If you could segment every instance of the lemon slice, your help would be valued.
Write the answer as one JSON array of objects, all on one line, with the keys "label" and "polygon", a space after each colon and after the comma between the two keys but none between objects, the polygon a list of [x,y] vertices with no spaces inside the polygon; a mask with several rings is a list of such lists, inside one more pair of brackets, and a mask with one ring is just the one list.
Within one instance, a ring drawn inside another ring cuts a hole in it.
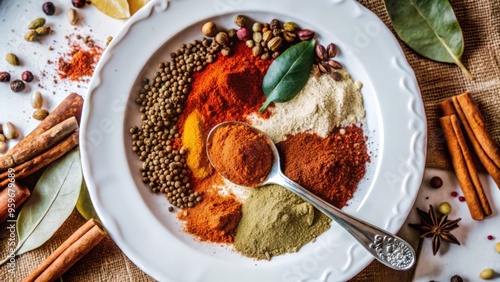
[{"label": "lemon slice", "polygon": [[149,2],[149,0],[128,0],[129,7],[130,11],[130,15],[132,15],[145,5],[145,4]]},{"label": "lemon slice", "polygon": [[91,0],[92,4],[98,9],[105,14],[114,18],[121,19],[125,19],[130,17],[129,5],[127,1],[128,0]]}]

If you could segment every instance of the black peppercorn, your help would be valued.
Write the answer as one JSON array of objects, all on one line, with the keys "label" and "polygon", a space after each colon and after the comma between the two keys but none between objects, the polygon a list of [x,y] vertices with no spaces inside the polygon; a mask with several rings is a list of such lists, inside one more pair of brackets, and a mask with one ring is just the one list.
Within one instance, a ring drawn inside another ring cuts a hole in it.
[{"label": "black peppercorn", "polygon": [[55,14],[55,7],[53,3],[51,2],[45,2],[42,7],[43,10],[45,14],[50,16]]},{"label": "black peppercorn", "polygon": [[85,0],[72,0],[72,3],[74,7],[79,8],[83,8],[85,6],[86,2]]},{"label": "black peppercorn", "polygon": [[20,92],[25,89],[25,85],[23,81],[17,79],[11,82],[10,85],[12,91],[18,93],[16,92]]},{"label": "black peppercorn", "polygon": [[23,81],[28,82],[29,82],[33,81],[34,77],[32,73],[29,71],[24,71],[21,76]]},{"label": "black peppercorn", "polygon": [[443,183],[442,179],[440,177],[436,176],[434,177],[432,177],[430,181],[430,186],[433,188],[437,189],[442,187]]}]

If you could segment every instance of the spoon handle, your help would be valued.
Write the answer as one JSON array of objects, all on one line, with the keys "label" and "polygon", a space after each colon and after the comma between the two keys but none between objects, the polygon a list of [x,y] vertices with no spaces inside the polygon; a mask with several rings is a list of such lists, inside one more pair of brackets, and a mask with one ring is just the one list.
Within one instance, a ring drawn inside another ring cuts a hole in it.
[{"label": "spoon handle", "polygon": [[319,210],[332,219],[345,229],[355,238],[378,260],[389,267],[398,270],[408,270],[414,265],[416,258],[414,250],[410,244],[393,234],[357,218],[345,213],[322,199],[288,178],[281,173],[268,181],[281,185],[288,189],[312,204]]}]

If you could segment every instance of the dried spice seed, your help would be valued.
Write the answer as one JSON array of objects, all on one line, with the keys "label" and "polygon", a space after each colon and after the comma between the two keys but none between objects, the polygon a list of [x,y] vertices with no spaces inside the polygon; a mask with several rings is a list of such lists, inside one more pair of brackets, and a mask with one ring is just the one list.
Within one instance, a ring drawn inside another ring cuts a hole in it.
[{"label": "dried spice seed", "polygon": [[31,97],[31,106],[35,109],[39,109],[42,107],[43,103],[43,97],[39,91],[34,91]]},{"label": "dried spice seed", "polygon": [[247,18],[245,16],[241,15],[236,15],[234,19],[234,23],[238,26],[241,27],[245,27],[247,20]]},{"label": "dried spice seed", "polygon": [[459,194],[455,191],[451,192],[451,194],[452,197],[457,197],[458,195]]},{"label": "dried spice seed", "polygon": [[493,269],[489,268],[488,268],[481,271],[480,276],[481,279],[488,280],[494,277],[495,273]]},{"label": "dried spice seed", "polygon": [[450,282],[463,282],[463,280],[459,275],[455,275],[451,277]]},{"label": "dried spice seed", "polygon": [[31,30],[24,35],[24,39],[29,42],[33,42],[38,41],[38,32],[37,34],[36,30]]},{"label": "dried spice seed", "polygon": [[497,242],[495,246],[496,251],[499,253],[500,253],[500,242]]},{"label": "dried spice seed", "polygon": [[32,29],[33,30],[40,27],[44,26],[46,22],[45,18],[38,18],[34,20],[28,25],[28,29]]},{"label": "dried spice seed", "polygon": [[6,62],[14,66],[18,66],[20,64],[19,59],[15,54],[11,53],[7,53],[5,57]]},{"label": "dried spice seed", "polygon": [[5,122],[2,127],[4,137],[8,139],[14,139],[18,138],[19,135],[17,130],[15,126],[10,122]]},{"label": "dried spice seed", "polygon": [[435,176],[430,179],[430,186],[435,189],[441,188],[443,184],[443,182],[441,178],[437,176]]},{"label": "dried spice seed", "polygon": [[333,71],[332,71],[330,75],[331,75],[332,78],[336,81],[341,81],[343,77],[342,76],[340,73]]},{"label": "dried spice seed", "polygon": [[43,26],[35,29],[36,34],[41,36],[46,35],[52,33],[52,31],[50,27],[48,26]]},{"label": "dried spice seed", "polygon": [[460,202],[464,202],[465,201],[465,197],[464,196],[460,196],[459,199]]},{"label": "dried spice seed", "polygon": [[42,9],[45,14],[49,16],[54,15],[56,9],[53,3],[51,2],[46,2],[42,5]]},{"label": "dried spice seed", "polygon": [[10,83],[10,87],[12,91],[17,93],[23,91],[25,89],[25,85],[23,81],[18,79],[16,80],[15,80]]},{"label": "dried spice seed", "polygon": [[216,24],[210,21],[206,23],[202,26],[202,33],[206,36],[210,37],[214,37],[217,33],[217,29]]},{"label": "dried spice seed", "polygon": [[488,240],[492,240],[495,238],[491,235],[488,235],[487,238]]},{"label": "dried spice seed", "polygon": [[83,8],[85,6],[86,2],[86,0],[71,0],[73,6],[77,8]]},{"label": "dried spice seed", "polygon": [[0,153],[3,153],[7,151],[7,143],[3,141],[0,141]]},{"label": "dried spice seed", "polygon": [[10,74],[7,72],[3,71],[1,72],[0,73],[0,82],[9,82],[10,80]]},{"label": "dried spice seed", "polygon": [[24,71],[21,76],[23,81],[28,82],[29,82],[33,81],[34,77],[32,73],[29,71]]},{"label": "dried spice seed", "polygon": [[441,214],[446,215],[448,215],[451,211],[451,206],[448,202],[444,202],[442,203],[438,206],[438,210]]},{"label": "dried spice seed", "polygon": [[45,119],[48,115],[49,114],[47,110],[43,109],[39,109],[35,111],[32,116],[37,120],[41,120],[40,121]]},{"label": "dried spice seed", "polygon": [[71,25],[77,25],[79,20],[77,11],[76,10],[71,8],[72,9],[69,9],[67,13],[67,17]]},{"label": "dried spice seed", "polygon": [[316,33],[308,29],[301,29],[297,34],[297,35],[301,41],[305,41],[313,39]]},{"label": "dried spice seed", "polygon": [[327,51],[328,55],[330,58],[334,58],[337,54],[338,50],[337,46],[333,43],[330,43],[327,47]]}]

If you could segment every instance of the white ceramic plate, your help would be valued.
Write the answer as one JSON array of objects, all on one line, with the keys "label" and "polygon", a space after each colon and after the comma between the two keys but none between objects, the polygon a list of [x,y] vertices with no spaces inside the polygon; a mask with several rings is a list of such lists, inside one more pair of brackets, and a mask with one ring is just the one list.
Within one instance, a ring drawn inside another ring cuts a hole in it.
[{"label": "white ceramic plate", "polygon": [[163,281],[330,281],[347,280],[363,269],[373,258],[345,231],[335,223],[313,243],[306,244],[299,252],[276,257],[269,261],[255,261],[232,251],[230,247],[198,242],[183,232],[174,214],[167,211],[168,203],[161,195],[154,194],[141,182],[139,170],[140,162],[132,152],[128,128],[139,123],[138,108],[133,102],[139,89],[141,77],[153,75],[158,62],[168,60],[168,54],[182,43],[201,38],[201,24],[212,19],[218,26],[233,27],[233,16],[240,13],[257,20],[267,22],[274,18],[294,21],[317,32],[321,43],[336,42],[341,50],[338,58],[355,79],[363,82],[363,93],[367,115],[364,126],[369,135],[369,143],[372,160],[365,178],[345,211],[392,232],[397,232],[407,216],[415,199],[423,173],[426,149],[426,125],[423,105],[415,77],[394,37],[378,18],[355,1],[245,0],[194,0],[178,1],[154,0],[128,21],[103,54],[91,82],[84,107],[81,131],[81,148],[84,174],[97,212],[113,239],[131,260],[154,278]]}]

